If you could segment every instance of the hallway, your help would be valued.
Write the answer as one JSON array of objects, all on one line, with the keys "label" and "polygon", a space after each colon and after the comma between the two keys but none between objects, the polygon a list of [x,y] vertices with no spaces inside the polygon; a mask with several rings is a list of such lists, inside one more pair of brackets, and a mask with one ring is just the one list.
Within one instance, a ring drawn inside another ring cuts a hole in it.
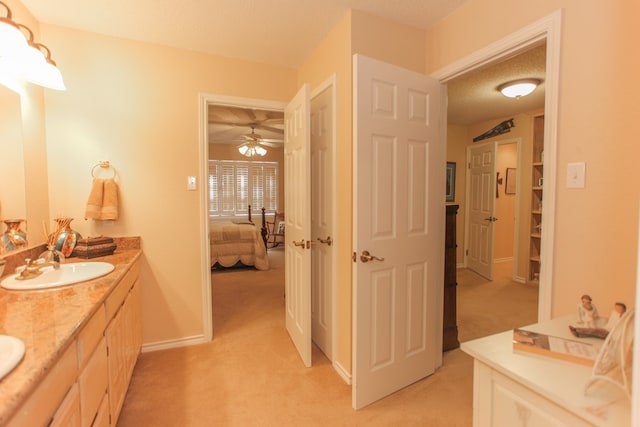
[{"label": "hallway", "polygon": [[[458,349],[444,353],[444,364],[435,374],[359,411],[351,409],[351,387],[342,380],[322,353],[314,348],[312,368],[304,368],[284,328],[284,308],[282,274],[283,250],[270,250],[272,269],[264,273],[251,269],[231,269],[213,273],[214,321],[214,340],[207,344],[142,354],[139,359],[118,425],[125,426],[391,426],[399,425],[470,426],[472,414],[472,359]],[[498,313],[496,306],[505,306],[504,295],[513,295],[520,301],[528,301],[528,297],[517,296],[526,288],[505,293],[504,286],[480,283],[464,270],[459,270],[459,307],[481,306],[475,311],[482,313]],[[478,334],[487,322],[483,317],[478,322],[461,318],[460,337]],[[490,322],[493,328],[501,321],[509,323],[510,319],[500,314]],[[524,311],[521,305],[515,311]]]}]

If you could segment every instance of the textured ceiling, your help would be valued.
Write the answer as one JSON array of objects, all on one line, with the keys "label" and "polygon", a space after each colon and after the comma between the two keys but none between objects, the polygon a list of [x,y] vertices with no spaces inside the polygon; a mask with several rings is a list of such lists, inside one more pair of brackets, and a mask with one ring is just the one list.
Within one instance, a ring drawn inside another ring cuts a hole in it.
[{"label": "textured ceiling", "polygon": [[[544,107],[545,91],[546,45],[542,44],[508,59],[468,73],[448,82],[448,124],[469,125],[481,121],[513,115],[539,109]],[[504,97],[496,88],[503,83],[523,78],[536,78],[542,82],[530,95],[517,99]]]},{"label": "textured ceiling", "polygon": [[[55,0],[20,0],[40,22],[124,38],[294,68],[298,67],[350,8],[363,11],[425,30],[461,5],[465,0]],[[458,78],[448,83],[449,93],[448,121],[452,124],[466,125],[544,107],[544,83],[531,95],[520,100],[506,99],[495,89],[499,84],[522,77],[534,77],[544,79],[544,47]]]}]

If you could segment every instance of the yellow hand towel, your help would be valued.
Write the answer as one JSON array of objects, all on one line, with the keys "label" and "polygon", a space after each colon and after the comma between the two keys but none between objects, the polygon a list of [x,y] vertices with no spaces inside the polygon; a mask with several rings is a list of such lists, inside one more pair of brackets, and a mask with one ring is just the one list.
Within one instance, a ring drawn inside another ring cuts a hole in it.
[{"label": "yellow hand towel", "polygon": [[103,200],[100,219],[105,220],[118,220],[118,188],[116,183],[114,179],[104,179],[103,194]]},{"label": "yellow hand towel", "polygon": [[93,178],[91,191],[87,203],[85,215],[85,219],[108,220],[114,220],[118,219],[118,189],[114,179],[103,179]]}]

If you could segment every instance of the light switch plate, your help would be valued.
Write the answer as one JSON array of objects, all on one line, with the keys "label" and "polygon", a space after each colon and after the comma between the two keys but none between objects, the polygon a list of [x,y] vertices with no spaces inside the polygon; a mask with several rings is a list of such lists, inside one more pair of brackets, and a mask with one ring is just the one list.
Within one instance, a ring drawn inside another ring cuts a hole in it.
[{"label": "light switch plate", "polygon": [[196,190],[197,188],[196,181],[196,177],[194,176],[188,176],[187,179],[187,190]]},{"label": "light switch plate", "polygon": [[586,167],[585,162],[579,162],[575,163],[567,163],[567,173],[566,184],[567,188],[585,188],[585,183]]}]

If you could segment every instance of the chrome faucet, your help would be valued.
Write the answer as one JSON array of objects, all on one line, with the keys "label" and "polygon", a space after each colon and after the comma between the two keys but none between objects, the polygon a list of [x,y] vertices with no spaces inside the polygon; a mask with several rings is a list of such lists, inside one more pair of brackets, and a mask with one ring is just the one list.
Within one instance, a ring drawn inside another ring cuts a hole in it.
[{"label": "chrome faucet", "polygon": [[60,263],[56,261],[43,261],[38,260],[34,261],[29,258],[25,259],[26,264],[22,268],[20,272],[16,278],[18,280],[24,280],[31,279],[37,277],[42,273],[41,269],[48,266],[53,266],[54,269],[60,269]]}]

